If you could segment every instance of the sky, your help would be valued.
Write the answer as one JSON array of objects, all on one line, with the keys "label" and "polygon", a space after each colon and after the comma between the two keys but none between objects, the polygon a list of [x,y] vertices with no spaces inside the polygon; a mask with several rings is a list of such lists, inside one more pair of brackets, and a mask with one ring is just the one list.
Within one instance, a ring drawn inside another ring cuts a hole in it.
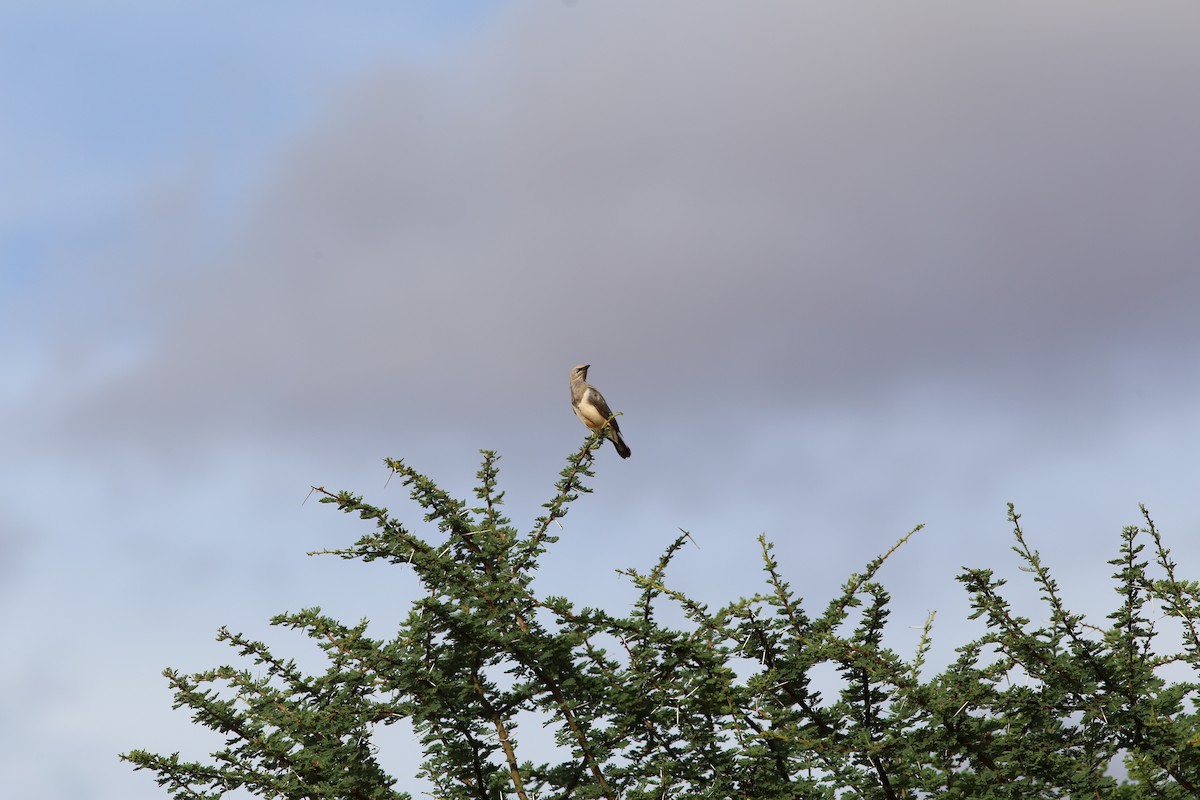
[{"label": "sky", "polygon": [[[909,653],[928,614],[936,610],[934,666],[981,632],[954,577],[965,567],[993,567],[1035,620],[1045,618],[1012,551],[1008,501],[1073,604],[1100,624],[1117,603],[1107,562],[1145,502],[1187,577],[1200,577],[1195,443],[1200,435],[1200,164],[1199,5],[1170,0],[1137,9],[1116,2],[903,3],[657,1],[159,4],[145,0],[10,0],[0,13],[0,397],[0,604],[8,630],[0,655],[0,794],[29,798],[153,798],[165,795],[116,756],[135,747],[199,758],[221,743],[171,708],[162,668],[196,671],[237,659],[212,637],[226,624],[320,670],[308,641],[268,626],[272,614],[314,606],[385,636],[416,592],[411,573],[305,554],[345,545],[365,532],[361,522],[305,498],[311,485],[361,492],[419,531],[422,517],[381,463],[396,456],[468,499],[482,448],[498,450],[508,513],[527,530],[585,432],[569,409],[568,370],[580,362],[617,411],[633,458],[600,451],[591,493],[574,504],[538,586],[619,612],[633,595],[618,568],[648,568],[681,528],[695,537],[669,573],[676,585],[715,605],[760,589],[756,536],[766,533],[793,588],[820,609],[849,576],[919,523],[926,525],[879,574],[894,596],[892,644]],[[397,730],[383,756],[409,789],[414,740]]]}]

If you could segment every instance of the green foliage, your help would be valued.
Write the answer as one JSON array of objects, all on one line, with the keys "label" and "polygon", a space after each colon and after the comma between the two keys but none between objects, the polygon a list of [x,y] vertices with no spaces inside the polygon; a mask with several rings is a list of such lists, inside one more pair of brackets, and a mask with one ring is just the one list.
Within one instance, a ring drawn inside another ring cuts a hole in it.
[{"label": "green foliage", "polygon": [[[346,559],[386,561],[412,571],[425,589],[392,639],[372,639],[366,621],[349,627],[312,609],[275,617],[271,624],[306,632],[329,658],[325,674],[308,676],[258,643],[223,629],[220,634],[253,669],[225,667],[190,675],[167,670],[177,707],[190,708],[193,720],[225,736],[225,746],[207,764],[136,750],[122,756],[179,798],[216,798],[236,788],[269,798],[408,798],[376,761],[371,739],[375,726],[410,721],[423,743],[422,775],[437,798],[864,798],[1197,797],[1200,784],[1200,738],[1194,681],[1168,683],[1168,669],[1194,676],[1200,665],[1200,585],[1180,578],[1152,520],[1123,530],[1114,576],[1118,601],[1106,627],[1095,627],[1067,609],[1055,582],[1009,507],[1018,553],[1047,607],[1048,619],[1040,625],[1016,614],[990,569],[968,569],[959,577],[985,630],[943,673],[927,679],[922,674],[930,644],[931,615],[912,659],[901,657],[883,643],[890,596],[875,577],[895,547],[852,576],[819,614],[810,613],[781,574],[770,544],[760,537],[765,589],[714,610],[670,587],[665,574],[688,535],[678,537],[648,572],[624,571],[640,595],[623,615],[534,594],[531,583],[542,555],[557,540],[550,530],[586,488],[598,435],[568,459],[545,514],[523,535],[500,513],[496,455],[485,451],[474,508],[452,497],[401,461],[386,461],[439,532],[425,539],[355,495],[318,490],[325,501],[373,523],[374,529],[347,549],[327,551]],[[533,719],[552,730],[557,744],[529,758],[516,736]],[[1176,631],[1180,652],[1162,654],[1155,640],[1165,620]],[[669,604],[687,621],[677,629],[658,620]],[[1123,758],[1130,780],[1118,786],[1109,766]],[[813,679],[832,670],[836,680],[827,697]]]}]

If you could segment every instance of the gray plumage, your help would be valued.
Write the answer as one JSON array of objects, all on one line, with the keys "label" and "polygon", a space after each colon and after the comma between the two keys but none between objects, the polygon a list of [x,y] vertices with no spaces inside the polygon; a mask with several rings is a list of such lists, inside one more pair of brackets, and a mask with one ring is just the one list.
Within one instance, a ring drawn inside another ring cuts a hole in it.
[{"label": "gray plumage", "polygon": [[572,405],[575,415],[591,430],[605,429],[605,434],[613,443],[619,455],[623,458],[628,458],[631,454],[630,448],[624,442],[617,421],[604,398],[598,390],[586,382],[589,365],[578,365],[571,370],[570,379]]}]

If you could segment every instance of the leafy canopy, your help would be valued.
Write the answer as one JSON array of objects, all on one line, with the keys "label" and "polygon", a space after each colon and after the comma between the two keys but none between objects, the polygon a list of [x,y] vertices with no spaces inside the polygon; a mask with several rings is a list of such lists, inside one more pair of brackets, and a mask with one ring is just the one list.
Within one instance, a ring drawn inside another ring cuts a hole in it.
[{"label": "leafy canopy", "polygon": [[[324,552],[360,561],[383,560],[413,574],[425,591],[391,639],[371,638],[366,620],[350,626],[310,609],[275,616],[271,624],[307,633],[329,660],[325,673],[309,675],[259,642],[223,628],[219,634],[250,667],[223,666],[192,674],[166,669],[177,707],[225,739],[206,763],[134,750],[121,757],[147,771],[175,798],[217,798],[234,789],[270,799],[410,798],[381,766],[371,739],[376,728],[407,719],[420,736],[423,777],[436,798],[850,798],[1200,797],[1200,742],[1195,681],[1168,682],[1167,668],[1193,676],[1200,665],[1200,584],[1182,579],[1146,509],[1143,525],[1124,528],[1114,565],[1115,609],[1099,627],[1072,613],[1009,505],[1018,554],[1048,610],[1048,621],[1038,626],[1015,612],[990,569],[966,569],[959,577],[986,632],[958,649],[958,659],[940,675],[924,676],[932,614],[911,659],[884,646],[890,596],[876,578],[883,563],[920,528],[846,580],[840,593],[819,610],[809,611],[780,572],[769,542],[759,537],[765,583],[760,592],[713,609],[670,587],[665,574],[688,535],[678,536],[648,571],[623,570],[640,595],[625,613],[578,607],[567,597],[539,597],[532,585],[541,557],[557,540],[552,529],[587,488],[599,433],[569,457],[544,514],[523,534],[501,513],[496,454],[485,450],[473,507],[451,496],[400,460],[385,461],[424,512],[430,531],[422,536],[356,495],[317,488],[322,501],[359,516],[374,528],[349,548]],[[552,730],[556,746],[525,749],[518,736],[533,723]],[[1159,627],[1173,623],[1179,652],[1159,652]],[[673,626],[659,619],[664,605],[673,605],[685,624]],[[818,689],[813,675],[833,668],[837,685]],[[1111,766],[1122,760],[1129,780],[1117,784]]]}]

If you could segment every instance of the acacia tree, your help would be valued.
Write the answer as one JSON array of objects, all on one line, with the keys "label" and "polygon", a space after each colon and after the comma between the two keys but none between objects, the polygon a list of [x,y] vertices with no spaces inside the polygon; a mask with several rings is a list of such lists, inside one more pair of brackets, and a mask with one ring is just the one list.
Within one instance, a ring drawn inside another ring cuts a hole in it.
[{"label": "acacia tree", "polygon": [[[966,569],[959,577],[985,630],[942,674],[924,676],[932,617],[913,656],[906,659],[883,644],[890,596],[876,578],[884,561],[918,529],[848,579],[839,594],[818,611],[809,611],[781,574],[768,542],[760,537],[764,587],[715,610],[670,587],[665,575],[688,534],[680,535],[648,571],[623,571],[641,594],[625,613],[578,607],[567,597],[539,597],[531,587],[541,557],[557,540],[552,528],[586,488],[600,436],[595,434],[568,461],[544,514],[523,534],[502,515],[495,454],[484,450],[475,505],[453,498],[402,461],[384,462],[401,479],[433,528],[423,537],[352,493],[317,490],[325,501],[372,524],[372,530],[348,548],[324,552],[359,561],[384,560],[413,573],[425,591],[392,638],[371,638],[366,621],[350,626],[312,609],[275,616],[271,624],[307,633],[329,658],[324,674],[306,674],[263,644],[223,628],[219,634],[250,667],[223,666],[194,674],[165,670],[178,707],[225,738],[206,763],[134,750],[121,756],[179,798],[217,798],[237,788],[268,798],[409,798],[377,760],[371,737],[376,728],[407,719],[422,741],[422,775],[438,798],[865,798],[1200,797],[1200,731],[1195,680],[1169,682],[1162,674],[1171,665],[1193,677],[1200,666],[1200,584],[1181,579],[1153,521],[1123,529],[1115,565],[1116,608],[1099,627],[1068,610],[1058,588],[1009,507],[1018,553],[1049,611],[1048,622],[1037,626],[1014,611],[990,569]],[[516,736],[532,719],[552,729],[557,747],[527,753]],[[1174,623],[1179,652],[1160,652],[1157,636],[1164,619]],[[812,683],[815,670],[835,668],[837,685],[822,692]],[[659,620],[664,603],[681,610],[685,623],[675,627]],[[1129,780],[1118,784],[1109,767],[1123,758]]]}]

